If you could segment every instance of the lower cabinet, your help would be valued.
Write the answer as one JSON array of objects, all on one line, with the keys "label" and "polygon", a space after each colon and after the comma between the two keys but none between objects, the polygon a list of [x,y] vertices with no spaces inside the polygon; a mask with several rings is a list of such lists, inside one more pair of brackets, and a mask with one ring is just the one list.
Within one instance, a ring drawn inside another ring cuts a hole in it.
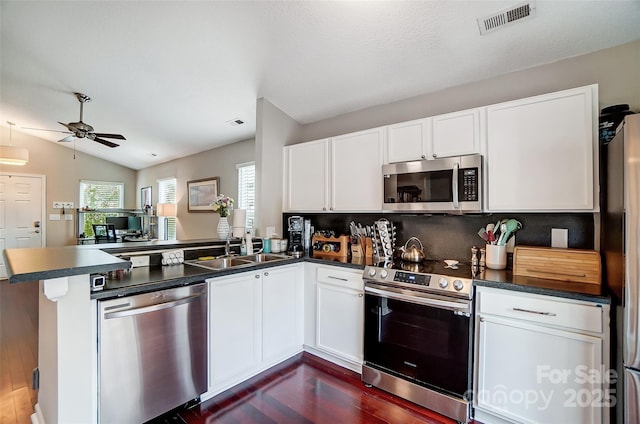
[{"label": "lower cabinet", "polygon": [[540,296],[479,287],[476,298],[476,351],[474,399],[475,418],[482,422],[553,423],[608,423],[609,408],[613,399],[608,391],[609,305],[574,301],[547,296]]},{"label": "lower cabinet", "polygon": [[313,304],[313,310],[305,312],[307,321],[315,325],[307,325],[307,329],[312,326],[313,334],[305,336],[305,344],[315,353],[328,360],[361,373],[363,358],[363,344],[364,290],[361,270],[350,270],[338,267],[318,266],[312,284],[306,283],[305,288],[306,305]]},{"label": "lower cabinet", "polygon": [[301,351],[303,342],[303,318],[302,279],[301,266],[293,265],[246,272],[208,280],[210,287],[210,379],[208,397],[215,395],[289,357]]}]

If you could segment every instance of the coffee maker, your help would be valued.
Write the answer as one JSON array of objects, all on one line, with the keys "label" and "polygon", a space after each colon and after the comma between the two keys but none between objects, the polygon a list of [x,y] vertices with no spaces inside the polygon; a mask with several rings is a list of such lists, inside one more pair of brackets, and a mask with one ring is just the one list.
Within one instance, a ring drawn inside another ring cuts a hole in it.
[{"label": "coffee maker", "polygon": [[292,216],[288,218],[289,249],[289,253],[295,256],[302,256],[304,253],[303,241],[304,227],[304,221],[303,217],[299,216]]}]

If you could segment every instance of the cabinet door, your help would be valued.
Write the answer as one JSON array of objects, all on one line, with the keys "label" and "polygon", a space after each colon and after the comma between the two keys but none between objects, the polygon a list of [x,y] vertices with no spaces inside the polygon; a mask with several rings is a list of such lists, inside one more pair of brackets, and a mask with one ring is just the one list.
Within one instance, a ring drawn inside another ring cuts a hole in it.
[{"label": "cabinet door", "polygon": [[384,128],[370,130],[341,136],[333,138],[331,144],[332,148],[331,211],[380,211],[382,207],[382,151],[384,132]]},{"label": "cabinet door", "polygon": [[300,351],[303,343],[302,338],[302,286],[303,282],[298,280],[296,268],[292,267],[277,269],[262,270],[262,339],[263,361],[268,363],[285,357],[289,354]]},{"label": "cabinet door", "polygon": [[581,211],[598,209],[594,204],[594,172],[597,168],[597,139],[596,116],[597,112],[595,88],[591,86],[490,106],[487,110],[487,148],[488,208],[493,211]]},{"label": "cabinet door", "polygon": [[211,385],[214,390],[222,385],[230,383],[234,384],[239,381],[248,373],[259,366],[261,358],[261,328],[260,324],[261,316],[261,281],[260,274],[254,273],[248,273],[241,276],[218,278],[211,282],[210,301],[210,361]]},{"label": "cabinet door", "polygon": [[603,416],[602,406],[607,400],[601,384],[602,360],[602,342],[600,338],[543,327],[512,320],[481,316],[478,324],[476,369],[477,373],[474,404],[480,410],[519,422],[530,423],[601,423]]},{"label": "cabinet door", "polygon": [[285,162],[286,166],[285,189],[285,202],[284,209],[288,211],[327,211],[328,198],[329,176],[328,160],[329,156],[329,139],[324,139],[285,147]]},{"label": "cabinet door", "polygon": [[481,123],[481,109],[478,108],[436,116],[432,118],[432,156],[435,158],[456,156],[480,153]]},{"label": "cabinet door", "polygon": [[421,119],[412,121],[400,123],[388,126],[388,134],[386,154],[386,162],[389,163],[418,160],[425,159],[427,154],[427,146],[429,134],[429,126],[431,121],[428,119]]},{"label": "cabinet door", "polygon": [[337,285],[318,282],[317,289],[316,347],[329,353],[360,364],[363,360],[363,325],[364,301],[363,292],[349,288],[342,287]]}]

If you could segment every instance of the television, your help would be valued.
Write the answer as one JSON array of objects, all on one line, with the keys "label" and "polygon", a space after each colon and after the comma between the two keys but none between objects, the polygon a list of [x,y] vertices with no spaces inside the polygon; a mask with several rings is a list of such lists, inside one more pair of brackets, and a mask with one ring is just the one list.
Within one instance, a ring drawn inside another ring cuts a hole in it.
[{"label": "television", "polygon": [[106,224],[113,224],[115,228],[116,231],[126,230],[129,229],[129,224],[128,217],[124,216],[124,217],[120,216],[112,217],[114,216],[109,216],[107,217],[106,218]]}]

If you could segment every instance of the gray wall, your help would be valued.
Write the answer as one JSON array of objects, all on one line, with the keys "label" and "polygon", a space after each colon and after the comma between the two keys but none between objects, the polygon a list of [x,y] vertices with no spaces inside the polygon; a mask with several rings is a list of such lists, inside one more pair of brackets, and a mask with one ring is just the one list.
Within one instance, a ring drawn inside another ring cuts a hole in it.
[{"label": "gray wall", "polygon": [[[73,149],[64,147],[56,142],[52,142],[19,132],[13,129],[13,145],[28,148],[30,156],[29,161],[25,166],[16,166],[0,165],[0,172],[5,173],[37,174],[46,176],[46,212],[43,218],[46,226],[46,246],[50,247],[75,244],[75,215],[73,221],[48,221],[49,214],[60,214],[60,209],[53,210],[52,205],[54,201],[73,202],[75,207],[79,207],[79,181],[83,179],[105,181],[120,182],[124,183],[124,208],[136,208],[136,171],[80,152],[75,153],[75,160]],[[9,129],[2,126],[2,136],[3,144],[8,144],[9,136]],[[90,142],[86,140],[81,140],[77,143]]]},{"label": "gray wall", "polygon": [[[220,177],[219,193],[230,196],[237,201],[238,189],[238,182],[236,164],[255,161],[255,141],[250,139],[206,151],[140,170],[137,177],[137,202],[140,203],[140,187],[152,186],[152,199],[154,207],[158,202],[158,187],[157,180],[174,176],[177,180],[177,239],[181,240],[211,238],[217,238],[216,229],[220,215],[210,212],[199,213],[188,212],[187,187],[187,181],[213,177]],[[232,215],[228,221],[232,223]]]},{"label": "gray wall", "polygon": [[605,106],[623,103],[629,103],[632,110],[640,112],[640,40],[634,42],[585,55],[563,60],[553,63],[443,90],[436,93],[421,95],[396,102],[372,107],[302,126],[298,142],[314,140],[380,126],[481,106],[597,83],[599,87],[599,99],[600,109]]}]

